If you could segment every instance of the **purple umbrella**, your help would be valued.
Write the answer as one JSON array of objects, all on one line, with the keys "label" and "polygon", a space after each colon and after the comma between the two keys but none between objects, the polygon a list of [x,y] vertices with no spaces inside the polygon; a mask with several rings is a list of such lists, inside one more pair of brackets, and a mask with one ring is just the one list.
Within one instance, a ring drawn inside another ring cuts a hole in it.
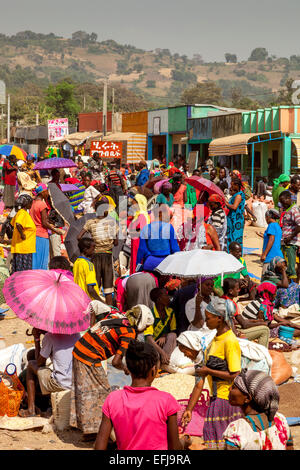
[{"label": "purple umbrella", "polygon": [[73,184],[60,184],[60,189],[61,187],[62,192],[67,192],[78,191],[78,187]]},{"label": "purple umbrella", "polygon": [[68,168],[77,167],[77,165],[74,161],[70,159],[61,158],[53,157],[55,158],[50,158],[40,161],[35,165],[34,170],[46,170],[60,168]]}]

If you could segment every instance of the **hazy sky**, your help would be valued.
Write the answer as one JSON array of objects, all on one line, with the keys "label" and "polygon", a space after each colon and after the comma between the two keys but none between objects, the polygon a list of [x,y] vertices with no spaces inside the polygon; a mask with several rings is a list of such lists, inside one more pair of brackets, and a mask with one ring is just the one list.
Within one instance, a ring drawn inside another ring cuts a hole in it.
[{"label": "hazy sky", "polygon": [[28,29],[37,32],[52,33],[69,38],[74,31],[81,30],[98,33],[98,40],[113,39],[123,44],[131,44],[146,50],[158,48],[168,48],[173,53],[187,54],[190,58],[194,53],[200,53],[206,61],[224,60],[224,52],[236,53],[239,59],[247,59],[254,47],[266,47],[270,54],[288,57],[293,54],[300,54],[300,0],[145,0],[0,0],[0,15],[1,21],[0,32],[10,35]]}]

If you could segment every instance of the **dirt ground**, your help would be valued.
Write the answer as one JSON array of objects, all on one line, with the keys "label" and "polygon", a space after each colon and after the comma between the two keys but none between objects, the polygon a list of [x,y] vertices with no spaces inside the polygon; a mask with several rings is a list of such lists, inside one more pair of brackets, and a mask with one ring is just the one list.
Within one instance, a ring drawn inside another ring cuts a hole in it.
[{"label": "dirt ground", "polygon": [[[83,441],[81,432],[74,429],[61,432],[52,430],[44,434],[41,429],[36,430],[16,431],[0,430],[0,450],[88,450],[93,448],[93,443],[87,443]],[[16,318],[13,312],[9,311],[5,319],[0,321],[0,337],[4,338],[7,346],[18,343],[23,343],[26,348],[32,348],[33,344],[30,337],[26,336],[26,330],[30,327],[24,322]],[[260,276],[261,272],[261,264],[259,260],[262,244],[262,239],[257,236],[256,231],[263,233],[263,229],[252,227],[247,227],[245,231],[244,242],[244,246],[248,248],[260,248],[249,255],[245,255],[248,271],[256,276]],[[300,425],[291,427],[294,440],[295,449],[300,450]],[[194,439],[191,449],[200,447],[201,439]],[[289,362],[291,353],[284,353]],[[290,379],[291,384],[294,379]],[[295,398],[300,400],[300,396]]]}]

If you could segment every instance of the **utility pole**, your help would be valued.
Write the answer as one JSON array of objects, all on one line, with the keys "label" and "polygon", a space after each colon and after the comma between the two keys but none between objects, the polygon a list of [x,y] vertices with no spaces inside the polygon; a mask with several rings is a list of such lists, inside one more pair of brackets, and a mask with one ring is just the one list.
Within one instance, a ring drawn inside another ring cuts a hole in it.
[{"label": "utility pole", "polygon": [[115,130],[115,125],[114,112],[115,96],[115,90],[116,89],[112,88],[112,131],[114,134]]},{"label": "utility pole", "polygon": [[8,93],[7,102],[7,142],[9,145],[10,141],[10,96]]},{"label": "utility pole", "polygon": [[107,80],[106,78],[104,82],[103,95],[103,135],[105,136],[107,132]]}]

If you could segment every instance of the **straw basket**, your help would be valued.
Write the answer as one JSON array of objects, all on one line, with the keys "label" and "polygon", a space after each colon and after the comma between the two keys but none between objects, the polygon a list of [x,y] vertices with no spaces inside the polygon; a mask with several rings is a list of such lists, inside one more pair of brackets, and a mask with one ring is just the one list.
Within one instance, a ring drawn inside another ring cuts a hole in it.
[{"label": "straw basket", "polygon": [[63,391],[51,393],[51,400],[53,417],[54,423],[58,431],[63,431],[69,427],[70,413],[70,406],[71,392],[72,391],[68,390]]}]

